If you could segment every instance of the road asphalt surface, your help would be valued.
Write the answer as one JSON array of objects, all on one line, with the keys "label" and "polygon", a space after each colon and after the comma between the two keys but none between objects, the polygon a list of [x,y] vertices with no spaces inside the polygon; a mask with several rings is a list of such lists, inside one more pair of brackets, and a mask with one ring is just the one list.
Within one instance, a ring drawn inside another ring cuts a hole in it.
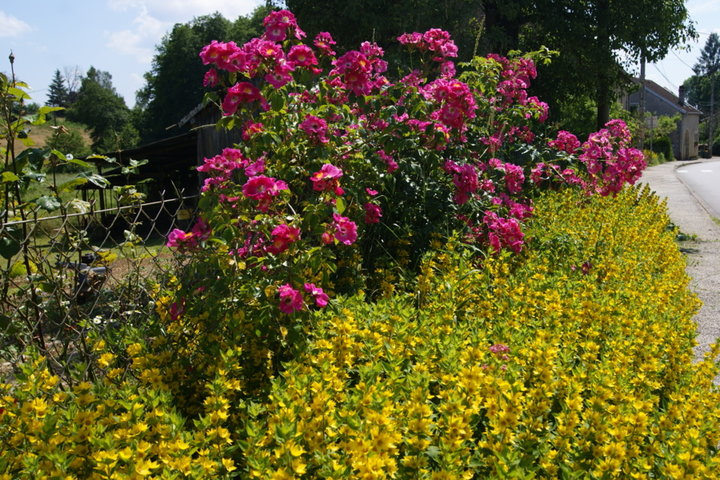
[{"label": "road asphalt surface", "polygon": [[720,219],[720,160],[715,161],[695,163],[683,166],[679,166],[676,170],[678,176],[692,191],[708,212],[715,218]]},{"label": "road asphalt surface", "polygon": [[720,220],[713,221],[713,217],[719,218],[709,210],[709,201],[691,190],[690,183],[685,183],[688,172],[696,169],[706,176],[711,174],[702,170],[720,170],[720,157],[693,161],[676,161],[646,168],[640,181],[648,184],[661,199],[667,199],[668,212],[672,222],[677,225],[681,232],[691,238],[680,243],[680,248],[687,256],[687,272],[691,278],[691,288],[704,304],[694,319],[698,326],[697,345],[695,351],[695,357],[698,361],[720,337],[720,224]]}]

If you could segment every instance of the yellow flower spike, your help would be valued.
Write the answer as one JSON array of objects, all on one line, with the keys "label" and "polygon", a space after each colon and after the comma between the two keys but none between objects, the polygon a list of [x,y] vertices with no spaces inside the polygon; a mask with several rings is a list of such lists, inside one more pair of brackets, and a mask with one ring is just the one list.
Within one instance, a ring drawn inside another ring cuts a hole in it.
[{"label": "yellow flower spike", "polygon": [[231,472],[237,469],[232,459],[223,458],[221,461],[224,468],[229,472]]},{"label": "yellow flower spike", "polygon": [[104,353],[98,358],[97,362],[100,367],[104,369],[108,368],[115,358],[115,355],[111,353]]},{"label": "yellow flower spike", "polygon": [[132,343],[126,347],[126,350],[127,354],[131,357],[135,357],[139,355],[142,351],[142,346],[138,343]]},{"label": "yellow flower spike", "polygon": [[273,472],[270,476],[270,480],[294,480],[295,477],[287,472],[285,469],[280,469],[278,470]]},{"label": "yellow flower spike", "polygon": [[151,475],[152,471],[160,467],[158,463],[154,461],[140,459],[136,462],[134,471],[141,477],[146,477]]},{"label": "yellow flower spike", "polygon": [[140,440],[137,444],[135,448],[136,452],[142,455],[144,455],[150,451],[152,447],[152,444],[144,440]]}]

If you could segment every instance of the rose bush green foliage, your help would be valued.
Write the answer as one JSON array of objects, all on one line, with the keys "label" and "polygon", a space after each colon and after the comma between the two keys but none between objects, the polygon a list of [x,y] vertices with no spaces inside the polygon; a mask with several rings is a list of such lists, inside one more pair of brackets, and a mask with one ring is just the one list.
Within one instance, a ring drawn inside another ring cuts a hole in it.
[{"label": "rose bush green foliage", "polygon": [[[204,81],[223,114],[219,128],[241,128],[244,142],[207,159],[198,169],[206,175],[200,204],[202,216],[190,231],[173,230],[168,245],[188,254],[187,268],[179,276],[178,290],[163,296],[161,313],[179,334],[177,344],[192,371],[208,357],[196,358],[192,352],[204,352],[229,344],[242,343],[249,377],[263,378],[278,368],[288,349],[303,337],[299,333],[310,311],[324,308],[330,298],[365,291],[369,299],[378,298],[412,283],[421,259],[434,242],[440,243],[454,232],[461,232],[464,244],[478,253],[521,252],[523,248],[522,222],[532,214],[532,196],[541,189],[568,185],[604,195],[618,192],[624,183],[634,183],[645,164],[641,153],[629,147],[629,132],[622,121],[613,121],[582,143],[566,131],[550,143],[534,134],[547,115],[547,105],[526,92],[537,71],[531,58],[490,56],[461,65],[465,72],[456,75],[457,48],[447,33],[438,29],[398,36],[418,68],[392,76],[380,46],[366,41],[356,50],[336,54],[330,33],[322,32],[309,42],[290,11],[274,11],[265,20],[265,33],[243,45],[213,40],[199,55],[209,69]],[[198,384],[192,374],[186,385]]]}]

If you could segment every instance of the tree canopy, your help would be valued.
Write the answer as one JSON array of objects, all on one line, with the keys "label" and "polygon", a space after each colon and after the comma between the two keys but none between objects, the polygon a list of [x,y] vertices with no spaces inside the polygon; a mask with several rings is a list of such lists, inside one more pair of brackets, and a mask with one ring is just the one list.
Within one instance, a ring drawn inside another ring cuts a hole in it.
[{"label": "tree canopy", "polygon": [[132,126],[130,112],[123,99],[116,91],[112,84],[112,78],[110,73],[90,67],[86,75],[82,80],[77,99],[68,110],[68,119],[86,124],[91,128],[91,134],[93,141],[93,149],[101,153],[111,152],[136,145],[138,138],[137,130]]},{"label": "tree canopy", "polygon": [[375,41],[385,50],[385,57],[395,59],[403,48],[395,39],[404,32],[425,31],[431,28],[442,28],[451,32],[454,41],[458,47],[461,60],[469,60],[473,52],[478,29],[477,21],[483,16],[483,5],[479,2],[471,0],[398,0],[391,2],[380,0],[347,0],[343,2],[328,0],[287,0],[283,3],[294,13],[300,26],[312,37],[321,31],[330,32],[336,42],[338,51],[357,49],[363,41]]},{"label": "tree canopy", "polygon": [[63,77],[59,69],[56,69],[51,83],[49,87],[48,99],[47,104],[51,106],[63,107],[65,108],[69,106],[69,94]]},{"label": "tree canopy", "polygon": [[716,131],[717,119],[712,117],[717,116],[718,106],[718,90],[720,90],[720,81],[718,73],[720,69],[720,36],[713,32],[708,38],[693,69],[695,74],[682,83],[685,88],[688,102],[696,106],[706,114],[705,132],[704,137],[709,139],[712,144],[716,138]]},{"label": "tree canopy", "polygon": [[[650,62],[665,57],[671,47],[679,45],[696,35],[683,0],[638,0],[631,2],[607,0],[487,0],[480,2],[465,0],[400,0],[393,2],[348,0],[340,4],[323,0],[287,0],[283,3],[295,14],[300,25],[311,33],[323,30],[330,31],[342,48],[357,48],[360,39],[372,38],[388,50],[399,48],[393,40],[398,34],[434,27],[442,28],[450,32],[458,45],[461,61],[471,55],[478,39],[479,53],[496,52],[504,55],[509,49],[535,50],[544,45],[561,53],[550,67],[541,71],[537,87],[546,101],[559,110],[569,102],[578,105],[596,104],[596,122],[601,127],[607,120],[615,91],[628,77],[623,68],[623,61],[636,61],[643,57]],[[478,37],[477,23],[483,24],[482,35]]]},{"label": "tree canopy", "polygon": [[700,54],[698,61],[693,68],[694,73],[697,75],[712,75],[719,71],[720,71],[720,36],[716,33],[711,33],[708,38]]},{"label": "tree canopy", "polygon": [[207,70],[199,58],[199,53],[203,47],[213,40],[244,42],[261,33],[262,20],[267,12],[267,7],[260,7],[251,15],[246,17],[242,16],[232,22],[217,13],[210,15],[198,17],[187,23],[175,25],[158,46],[153,61],[151,70],[145,74],[145,85],[137,94],[137,104],[140,128],[143,142],[156,140],[181,133],[179,129],[172,127],[203,100],[206,89],[203,85],[203,78]]},{"label": "tree canopy", "polygon": [[603,126],[609,118],[610,107],[617,95],[617,89],[627,83],[629,76],[624,69],[643,58],[651,62],[664,58],[672,47],[681,45],[696,35],[683,0],[638,0],[631,2],[608,0],[535,0],[529,3],[531,7],[525,27],[521,32],[520,49],[532,50],[544,45],[561,53],[549,67],[541,68],[536,89],[550,105],[561,112],[569,100],[581,103],[593,100],[596,110],[596,128]]}]

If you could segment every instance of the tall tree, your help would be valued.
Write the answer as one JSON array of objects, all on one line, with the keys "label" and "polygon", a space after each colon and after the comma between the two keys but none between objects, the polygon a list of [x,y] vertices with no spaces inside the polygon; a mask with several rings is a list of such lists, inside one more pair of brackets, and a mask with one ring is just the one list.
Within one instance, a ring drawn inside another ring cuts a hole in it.
[{"label": "tall tree", "polygon": [[340,2],[329,0],[284,0],[285,6],[295,14],[299,24],[311,37],[322,31],[330,32],[338,45],[336,49],[340,52],[359,48],[362,41],[375,41],[386,51],[386,57],[396,60],[404,49],[395,39],[404,32],[425,31],[431,28],[442,28],[450,32],[459,49],[462,61],[469,59],[473,53],[475,40],[478,32],[478,23],[483,16],[483,4],[474,0],[398,0],[391,2],[383,0],[347,0]]},{"label": "tall tree", "polygon": [[131,124],[130,111],[124,100],[115,90],[112,84],[112,78],[109,73],[90,67],[81,84],[76,101],[68,111],[68,119],[86,124],[90,128],[93,141],[93,149],[101,153],[106,153],[134,146],[138,140],[137,132]]},{"label": "tall tree", "polygon": [[716,137],[718,101],[720,86],[720,38],[717,33],[712,33],[708,38],[693,69],[695,75],[687,79],[683,84],[686,90],[688,102],[700,108],[705,114],[705,133],[704,137],[709,139],[709,143],[713,144]]},{"label": "tall tree", "polygon": [[202,64],[198,54],[202,48],[213,40],[244,42],[262,32],[262,20],[269,9],[263,6],[258,8],[252,15],[245,17],[241,16],[235,22],[231,22],[218,13],[196,18],[188,23],[175,25],[158,46],[153,61],[151,71],[145,74],[145,86],[137,93],[136,112],[144,142],[156,140],[181,133],[174,125],[202,101],[206,90],[203,86],[203,78],[208,68]]},{"label": "tall tree", "polygon": [[68,101],[70,105],[77,99],[77,95],[83,78],[83,73],[79,66],[75,65],[76,66],[67,66],[63,68],[64,77],[68,93]]},{"label": "tall tree", "polygon": [[65,80],[62,75],[59,69],[56,70],[49,88],[47,104],[50,106],[64,107],[65,108],[69,106],[69,100],[68,91],[65,84]]},{"label": "tall tree", "polygon": [[709,76],[714,74],[720,70],[720,36],[716,33],[711,33],[708,38],[700,54],[698,61],[693,68],[694,73],[697,75],[704,75]]},{"label": "tall tree", "polygon": [[623,67],[642,59],[651,62],[664,58],[671,48],[683,44],[696,35],[683,0],[635,0],[631,2],[612,0],[536,0],[532,24],[536,34],[530,47],[536,47],[540,41],[561,52],[555,68],[567,73],[569,68],[580,68],[577,89],[590,90],[597,109],[596,122],[599,128],[607,122],[611,105],[617,94],[616,89],[629,79]]},{"label": "tall tree", "polygon": [[714,80],[718,89],[718,72],[720,72],[720,36],[713,32],[708,38],[693,69],[696,74],[685,80],[683,84],[686,90],[687,98],[688,102],[698,107],[702,110],[709,113],[712,93],[712,84]]}]

